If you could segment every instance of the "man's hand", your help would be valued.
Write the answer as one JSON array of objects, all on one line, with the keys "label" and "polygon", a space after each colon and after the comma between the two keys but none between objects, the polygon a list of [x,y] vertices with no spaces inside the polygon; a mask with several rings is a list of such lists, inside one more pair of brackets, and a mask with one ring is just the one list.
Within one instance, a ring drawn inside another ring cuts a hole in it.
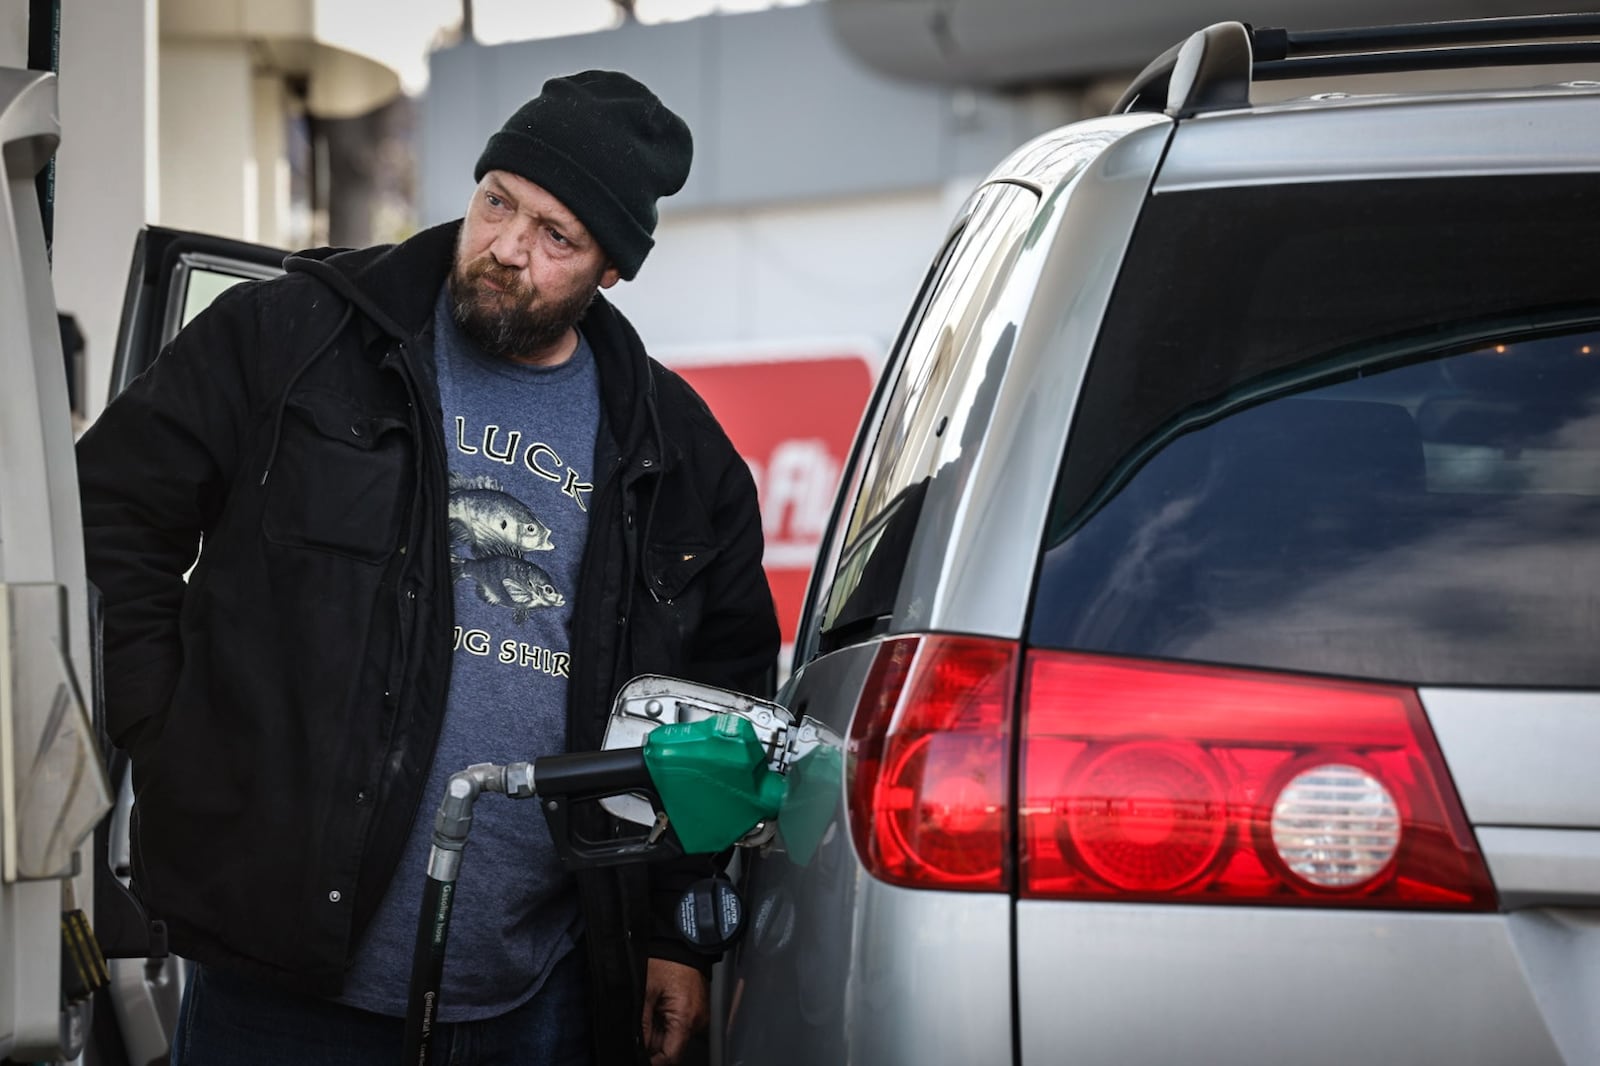
[{"label": "man's hand", "polygon": [[647,966],[642,1032],[645,1047],[650,1053],[650,1066],[671,1066],[678,1062],[690,1037],[708,1024],[708,996],[705,979],[696,968],[662,959],[649,958]]}]

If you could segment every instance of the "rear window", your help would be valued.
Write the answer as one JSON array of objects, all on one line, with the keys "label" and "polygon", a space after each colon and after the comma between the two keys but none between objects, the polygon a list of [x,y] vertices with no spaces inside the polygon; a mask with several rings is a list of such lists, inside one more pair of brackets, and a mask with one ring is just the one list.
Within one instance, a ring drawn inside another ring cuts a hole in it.
[{"label": "rear window", "polygon": [[1587,252],[1600,236],[1600,193],[1593,177],[1565,176],[1337,184],[1194,192],[1154,198],[1141,221],[1089,371],[1055,494],[1029,637],[1046,646],[1434,684],[1600,687],[1600,293]]}]

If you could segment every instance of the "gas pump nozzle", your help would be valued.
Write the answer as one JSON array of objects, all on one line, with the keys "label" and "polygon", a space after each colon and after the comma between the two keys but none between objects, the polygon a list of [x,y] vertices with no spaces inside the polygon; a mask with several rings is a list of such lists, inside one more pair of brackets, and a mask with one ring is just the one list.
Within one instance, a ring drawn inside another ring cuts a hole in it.
[{"label": "gas pump nozzle", "polygon": [[[436,1019],[451,905],[477,798],[485,792],[499,792],[514,798],[540,798],[560,858],[569,869],[660,860],[687,853],[717,853],[735,844],[762,821],[776,817],[784,796],[784,778],[769,766],[770,754],[749,720],[733,713],[718,713],[700,720],[660,726],[644,735],[642,746],[551,756],[504,766],[480,763],[452,775],[437,814],[415,950],[408,1008],[405,1063],[426,1064]],[[599,841],[578,836],[570,813],[573,803],[623,795],[644,797],[656,814],[648,835]]]},{"label": "gas pump nozzle", "polygon": [[[677,837],[664,831],[670,822],[649,771],[643,747],[548,756],[538,760],[536,770],[539,799],[557,853],[565,868],[574,869],[663,860],[684,854]],[[625,795],[637,797],[656,813],[650,834],[605,838],[584,837],[572,813],[579,804]]]}]

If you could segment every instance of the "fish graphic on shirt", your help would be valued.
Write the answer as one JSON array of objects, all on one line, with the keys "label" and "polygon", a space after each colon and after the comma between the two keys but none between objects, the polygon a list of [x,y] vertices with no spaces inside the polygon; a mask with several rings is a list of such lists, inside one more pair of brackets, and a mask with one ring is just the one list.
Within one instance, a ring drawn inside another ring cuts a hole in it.
[{"label": "fish graphic on shirt", "polygon": [[491,555],[480,558],[463,559],[452,556],[450,561],[452,580],[469,579],[476,584],[479,598],[490,605],[506,607],[513,610],[513,620],[518,624],[524,623],[532,610],[565,605],[565,598],[554,586],[548,573],[540,567],[517,556],[505,555]]},{"label": "fish graphic on shirt", "polygon": [[452,544],[466,547],[476,558],[501,555],[519,556],[527,551],[546,551],[554,548],[549,527],[539,520],[527,506],[506,492],[494,478],[489,476],[467,477],[451,475],[448,507],[448,524]]}]

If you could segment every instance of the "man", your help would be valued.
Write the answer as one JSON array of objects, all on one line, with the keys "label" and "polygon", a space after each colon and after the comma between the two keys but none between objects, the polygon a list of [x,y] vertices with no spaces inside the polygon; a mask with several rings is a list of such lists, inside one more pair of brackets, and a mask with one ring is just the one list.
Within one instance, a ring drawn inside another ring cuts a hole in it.
[{"label": "man", "polygon": [[[692,152],[689,129],[644,86],[619,72],[591,71],[552,80],[487,141],[465,218],[389,247],[291,256],[282,279],[236,286],[194,321],[82,438],[79,457],[90,574],[104,596],[107,715],[112,735],[134,757],[134,886],[180,954],[197,961],[172,1055],[175,1063],[397,1062],[431,823],[447,777],[466,766],[598,747],[614,692],[631,675],[660,672],[753,692],[769,686],[778,641],[752,477],[707,409],[679,378],[649,358],[629,323],[597,293],[635,275],[652,246],[657,200],[683,187]],[[456,894],[434,1050],[439,1061],[584,1063],[615,1063],[673,1063],[706,1017],[705,959],[661,931],[684,885],[710,872],[712,859],[566,875],[559,867],[537,804],[488,797],[479,803]]]}]

